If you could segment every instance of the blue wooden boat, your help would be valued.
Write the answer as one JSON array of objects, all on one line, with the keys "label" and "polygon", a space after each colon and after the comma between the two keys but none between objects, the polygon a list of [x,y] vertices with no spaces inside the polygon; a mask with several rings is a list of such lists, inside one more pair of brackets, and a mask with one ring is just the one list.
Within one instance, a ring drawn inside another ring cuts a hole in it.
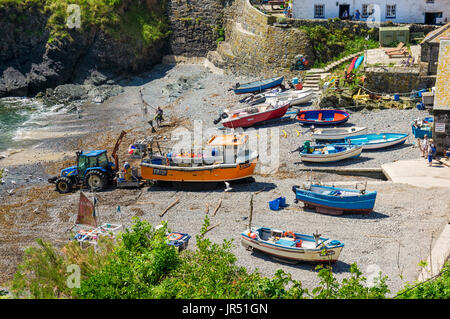
[{"label": "blue wooden boat", "polygon": [[240,84],[238,83],[232,88],[235,94],[253,93],[260,92],[281,85],[284,79],[284,76],[282,76],[252,82],[244,84]]},{"label": "blue wooden boat", "polygon": [[296,202],[301,201],[306,205],[304,207],[315,208],[316,212],[334,215],[341,215],[345,212],[354,213],[369,213],[373,211],[377,193],[376,191],[365,192],[365,190],[349,189],[311,184],[302,188],[294,185],[292,189],[296,196]]},{"label": "blue wooden boat", "polygon": [[344,244],[338,240],[333,240],[326,238],[320,237],[320,234],[307,235],[294,232],[274,229],[267,227],[254,227],[241,233],[241,244],[249,250],[259,250],[276,258],[298,262],[336,262],[344,246]]},{"label": "blue wooden boat", "polygon": [[299,111],[296,118],[299,122],[303,124],[326,125],[334,125],[346,122],[349,118],[349,113],[345,111],[341,110],[307,110],[303,111]]},{"label": "blue wooden boat", "polygon": [[378,134],[373,134],[359,135],[351,137],[345,138],[345,142],[357,145],[362,145],[363,150],[370,150],[383,148],[401,144],[405,143],[406,139],[408,138],[408,134],[394,133],[382,133]]}]

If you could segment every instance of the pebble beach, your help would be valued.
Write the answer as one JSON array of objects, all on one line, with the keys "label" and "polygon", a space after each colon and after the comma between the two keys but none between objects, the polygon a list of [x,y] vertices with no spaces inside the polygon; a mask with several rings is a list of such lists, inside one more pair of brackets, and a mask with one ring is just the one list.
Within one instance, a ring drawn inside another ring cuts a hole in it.
[{"label": "pebble beach", "polygon": [[[449,218],[450,204],[447,188],[426,189],[395,183],[379,178],[306,171],[318,168],[380,168],[382,164],[400,160],[421,158],[417,142],[411,135],[411,120],[429,115],[427,111],[413,109],[404,110],[394,109],[350,111],[350,120],[344,126],[367,126],[369,133],[393,132],[410,134],[405,144],[382,151],[363,152],[360,157],[331,164],[304,164],[295,150],[310,138],[310,129],[290,118],[256,127],[255,130],[266,130],[278,140],[276,169],[269,174],[259,166],[253,182],[232,184],[231,192],[225,192],[223,185],[212,191],[178,191],[169,187],[153,186],[130,190],[112,188],[97,194],[100,222],[120,223],[129,228],[133,215],[147,220],[155,226],[166,220],[171,230],[189,233],[192,237],[188,249],[195,249],[195,234],[199,233],[206,213],[215,227],[206,236],[218,244],[225,239],[232,239],[234,244],[232,250],[237,258],[237,264],[245,267],[250,271],[257,270],[266,276],[272,276],[278,268],[291,273],[293,278],[301,281],[304,287],[311,289],[318,284],[317,272],[312,264],[290,264],[275,260],[261,253],[246,251],[240,244],[239,234],[248,227],[250,196],[255,192],[252,226],[265,226],[308,234],[318,231],[322,236],[342,241],[345,245],[339,260],[332,269],[339,281],[349,276],[350,265],[355,262],[366,277],[374,275],[374,269],[389,277],[387,284],[392,293],[404,287],[405,283],[415,281],[420,271],[418,264],[429,256],[430,248]],[[69,240],[68,230],[75,222],[79,191],[63,195],[57,193],[46,180],[74,160],[75,151],[81,149],[107,149],[110,153],[121,130],[129,132],[120,148],[120,161],[128,160],[127,148],[130,143],[150,135],[167,142],[167,146],[174,145],[173,132],[183,129],[190,130],[200,122],[203,132],[202,141],[208,140],[210,132],[222,133],[213,122],[224,109],[238,106],[243,96],[236,96],[229,88],[236,83],[245,83],[255,79],[215,73],[200,65],[178,64],[180,65],[158,65],[152,71],[122,82],[123,92],[99,104],[88,102],[81,106],[81,118],[78,113],[57,114],[47,119],[51,124],[43,129],[35,131],[36,143],[0,159],[0,166],[7,170],[0,188],[0,270],[0,286],[10,280],[27,246],[33,245],[36,238],[42,238],[61,246]],[[378,191],[374,212],[367,215],[353,215],[333,216],[319,214],[294,201],[293,185],[298,185],[311,180],[350,188],[359,187],[367,182],[367,189]],[[143,114],[139,91],[148,105],[163,108],[166,125],[153,134],[147,122],[154,117],[154,109],[148,108],[148,114]],[[279,211],[270,211],[268,202],[280,196],[286,196],[288,207]],[[158,215],[176,199],[180,201],[162,217]],[[300,108],[305,110],[317,108],[314,104]],[[222,204],[214,217],[213,212],[221,200]]]}]

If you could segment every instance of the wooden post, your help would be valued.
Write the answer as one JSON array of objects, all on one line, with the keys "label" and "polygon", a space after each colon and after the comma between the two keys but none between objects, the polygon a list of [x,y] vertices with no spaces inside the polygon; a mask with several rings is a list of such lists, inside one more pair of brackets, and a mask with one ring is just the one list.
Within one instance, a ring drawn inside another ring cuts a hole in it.
[{"label": "wooden post", "polygon": [[254,194],[251,194],[250,203],[250,207],[249,220],[249,224],[248,228],[251,229],[252,218],[253,212],[253,198]]}]

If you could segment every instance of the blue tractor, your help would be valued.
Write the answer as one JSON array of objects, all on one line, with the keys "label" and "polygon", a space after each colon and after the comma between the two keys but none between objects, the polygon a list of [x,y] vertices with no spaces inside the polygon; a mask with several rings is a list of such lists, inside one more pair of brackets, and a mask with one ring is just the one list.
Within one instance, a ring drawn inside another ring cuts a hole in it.
[{"label": "blue tractor", "polygon": [[60,193],[70,193],[74,187],[86,187],[94,191],[102,191],[109,185],[113,185],[118,169],[118,160],[117,151],[122,139],[126,132],[122,131],[121,135],[116,143],[112,156],[115,161],[114,163],[109,161],[106,150],[97,150],[84,152],[80,151],[76,152],[77,159],[75,165],[61,170],[60,176],[56,176],[48,179],[48,182],[55,184],[56,190]]}]

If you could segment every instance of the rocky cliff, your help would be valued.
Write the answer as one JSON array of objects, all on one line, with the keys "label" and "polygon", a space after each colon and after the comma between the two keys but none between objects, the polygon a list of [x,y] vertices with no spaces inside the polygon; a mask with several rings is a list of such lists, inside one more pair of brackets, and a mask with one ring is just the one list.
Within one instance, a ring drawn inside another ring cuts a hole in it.
[{"label": "rocky cliff", "polygon": [[[54,4],[58,1],[19,1],[13,2],[0,0],[0,82],[0,97],[12,95],[29,96],[64,83],[78,83],[103,84],[108,80],[124,73],[147,71],[161,60],[168,33],[162,21],[156,21],[155,15],[164,16],[165,5],[164,1],[152,0],[100,1],[97,10],[105,10],[107,3],[115,3],[113,9],[117,14],[109,18],[108,13],[98,12],[101,19],[95,20],[95,8],[81,7],[81,28],[67,28],[61,16],[54,16],[57,9],[64,13],[64,7],[50,7],[48,3]],[[56,28],[54,23],[59,23],[62,27]],[[58,32],[61,28],[65,33]],[[66,2],[61,0],[62,5]]]}]

